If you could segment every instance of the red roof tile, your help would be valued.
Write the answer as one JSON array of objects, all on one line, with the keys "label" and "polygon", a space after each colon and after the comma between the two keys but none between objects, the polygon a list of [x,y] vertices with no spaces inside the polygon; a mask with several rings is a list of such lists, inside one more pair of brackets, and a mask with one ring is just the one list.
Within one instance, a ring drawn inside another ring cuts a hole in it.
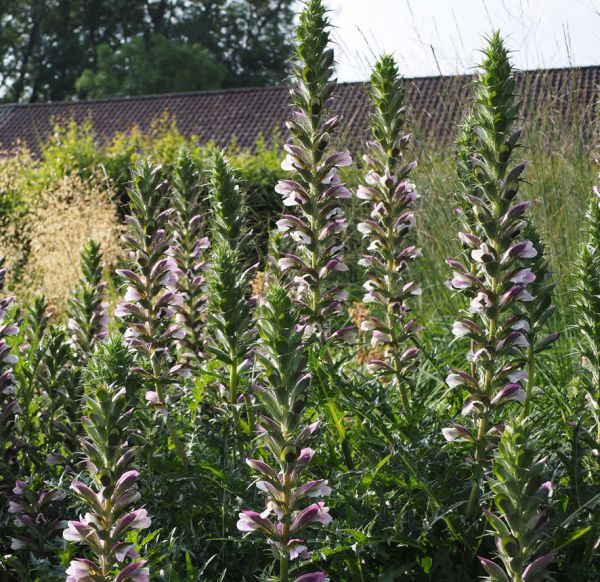
[{"label": "red roof tile", "polygon": [[[142,130],[148,130],[154,120],[165,114],[173,116],[180,131],[187,136],[195,135],[200,143],[211,141],[227,146],[234,137],[241,148],[253,147],[259,135],[267,137],[275,130],[285,131],[284,124],[289,108],[289,97],[286,89],[282,87],[214,91],[109,99],[90,101],[0,105],[0,149],[12,149],[18,140],[36,152],[39,144],[51,134],[53,119],[73,119],[78,122],[90,118],[99,139],[106,140],[137,125]],[[590,136],[595,102],[600,81],[600,66],[578,68],[555,69],[524,72],[518,76],[524,100],[524,116],[531,119],[533,112],[552,108],[557,122],[582,124],[583,135]],[[472,76],[448,76],[405,79],[407,103],[413,116],[415,131],[424,139],[444,144],[454,139],[456,126],[462,118]],[[362,144],[367,133],[369,109],[365,83],[342,83],[337,87],[335,108],[344,115],[345,138],[354,146]]]}]

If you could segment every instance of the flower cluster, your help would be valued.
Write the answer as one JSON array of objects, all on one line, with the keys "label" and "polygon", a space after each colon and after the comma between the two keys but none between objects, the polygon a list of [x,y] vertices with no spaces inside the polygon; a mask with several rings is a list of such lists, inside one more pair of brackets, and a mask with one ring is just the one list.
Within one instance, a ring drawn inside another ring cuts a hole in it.
[{"label": "flower cluster", "polygon": [[588,231],[586,241],[581,245],[577,265],[577,278],[576,301],[575,305],[578,316],[579,341],[578,350],[581,357],[583,370],[582,379],[586,393],[586,397],[592,416],[595,434],[593,438],[596,446],[592,449],[595,455],[600,461],[600,187],[595,187],[593,195],[587,215]]},{"label": "flower cluster", "polygon": [[84,358],[89,354],[95,342],[107,336],[108,323],[106,293],[106,283],[102,279],[102,255],[99,243],[89,239],[84,245],[81,254],[81,263],[82,275],[78,285],[68,303],[68,310],[69,316],[68,327],[71,331],[71,339],[74,346]]},{"label": "flower cluster", "polygon": [[418,197],[414,184],[409,182],[409,176],[416,163],[405,161],[405,150],[410,141],[410,134],[404,134],[404,91],[394,59],[390,56],[383,56],[376,64],[371,78],[372,124],[372,139],[368,144],[368,154],[364,156],[368,171],[365,185],[361,185],[357,193],[358,198],[369,201],[371,207],[370,218],[358,224],[358,229],[369,242],[368,253],[359,262],[367,268],[366,293],[363,300],[370,308],[370,315],[361,325],[361,329],[369,334],[374,345],[382,345],[383,357],[370,360],[369,367],[379,376],[391,376],[400,392],[404,407],[408,409],[409,403],[407,385],[409,373],[417,367],[418,349],[409,343],[418,326],[411,314],[409,299],[421,294],[421,287],[410,278],[409,263],[422,254],[415,245],[412,234],[415,223],[413,207]]},{"label": "flower cluster", "polygon": [[60,491],[46,489],[38,483],[33,483],[22,480],[17,480],[13,489],[13,494],[9,503],[8,512],[15,516],[15,528],[10,547],[15,550],[27,549],[40,557],[47,556],[48,541],[56,535],[57,531],[64,528],[64,522],[57,514],[55,504],[65,498]]},{"label": "flower cluster", "polygon": [[211,158],[209,192],[211,201],[213,245],[211,256],[211,268],[208,278],[209,299],[208,320],[213,340],[206,349],[213,354],[225,369],[223,381],[230,405],[236,405],[240,393],[240,388],[244,374],[250,369],[249,351],[253,342],[252,317],[248,296],[252,274],[252,270],[247,268],[243,248],[246,209],[236,173],[222,152],[215,150]]},{"label": "flower cluster", "polygon": [[494,411],[509,401],[523,401],[526,396],[522,381],[526,375],[522,368],[522,349],[528,346],[526,333],[532,325],[518,314],[518,305],[535,300],[530,291],[536,276],[532,269],[532,260],[539,254],[532,241],[522,235],[527,224],[525,215],[530,203],[518,201],[517,195],[525,162],[511,167],[511,154],[519,144],[520,131],[513,128],[518,112],[516,101],[514,73],[500,35],[496,32],[490,39],[482,66],[483,70],[475,82],[475,108],[462,129],[459,145],[458,170],[462,191],[458,198],[458,212],[463,227],[459,235],[464,251],[461,260],[447,260],[454,271],[449,287],[465,295],[470,305],[464,316],[454,323],[453,332],[456,338],[470,340],[468,356],[469,370],[451,369],[447,381],[450,387],[468,391],[462,415],[475,415],[477,427],[475,433],[459,423],[443,431],[447,440],[467,440],[476,446],[475,460],[479,467],[478,476],[481,479],[481,463],[486,459],[491,439],[501,431],[501,425],[492,424]]},{"label": "flower cluster", "polygon": [[[322,498],[332,491],[325,480],[311,480],[302,484],[302,476],[315,452],[306,445],[318,429],[318,421],[303,426],[303,411],[306,406],[311,377],[307,371],[299,316],[286,289],[274,284],[269,290],[266,298],[260,309],[258,325],[260,339],[256,355],[260,371],[259,384],[255,384],[255,392],[264,410],[258,426],[259,436],[279,465],[279,472],[260,459],[247,459],[248,465],[260,475],[256,485],[266,498],[266,508],[262,513],[248,510],[240,513],[238,527],[243,532],[259,532],[266,536],[279,560],[279,582],[288,582],[289,562],[296,558],[308,558],[310,552],[302,534],[310,524],[317,523],[327,525],[332,519]],[[298,578],[296,582],[310,580],[327,580],[326,574],[315,573]]]},{"label": "flower cluster", "polygon": [[543,474],[546,468],[546,459],[536,455],[536,442],[521,424],[506,426],[493,461],[492,469],[493,475],[488,481],[493,495],[495,511],[484,510],[484,514],[494,533],[498,555],[502,562],[503,568],[487,558],[479,557],[480,562],[492,579],[501,582],[538,580],[540,575],[553,560],[556,555],[552,552],[536,557],[544,540],[544,532],[548,522],[547,510],[543,507],[552,493],[552,482],[543,480]]},{"label": "flower cluster", "polygon": [[84,544],[90,549],[95,559],[78,558],[72,561],[67,571],[67,582],[96,580],[100,582],[148,582],[149,571],[144,560],[140,560],[132,544],[125,541],[129,531],[145,529],[152,524],[145,509],[131,509],[139,501],[140,495],[134,487],[140,473],[131,466],[137,450],[127,445],[127,434],[133,411],[126,406],[125,389],[102,385],[93,390],[89,390],[84,399],[87,412],[81,421],[86,435],[79,440],[85,456],[90,485],[78,480],[72,483],[71,488],[76,496],[89,510],[77,520],[70,521],[62,536],[68,541]]},{"label": "flower cluster", "polygon": [[[8,467],[15,461],[14,456],[10,451],[12,441],[11,436],[16,414],[20,411],[16,396],[15,379],[13,372],[13,365],[17,362],[17,358],[11,351],[8,339],[18,333],[18,328],[11,320],[8,312],[14,301],[14,297],[0,298],[0,493],[8,483],[8,477],[12,472]],[[6,271],[3,265],[5,260],[0,257],[0,292],[4,286]]]},{"label": "flower cluster", "polygon": [[167,224],[173,210],[166,207],[168,184],[164,178],[160,167],[143,161],[134,167],[132,186],[129,191],[131,215],[125,217],[130,231],[123,239],[128,248],[132,269],[120,269],[115,272],[127,285],[124,300],[116,310],[114,315],[125,319],[127,327],[124,338],[148,363],[148,367],[140,367],[138,371],[152,389],[146,392],[146,399],[161,412],[178,454],[185,463],[186,451],[169,418],[166,389],[190,372],[181,364],[176,362],[173,355],[176,341],[185,338],[186,331],[174,322],[175,308],[182,304],[182,298],[175,289],[178,276],[178,269],[175,260],[170,256],[171,240],[168,234]]},{"label": "flower cluster", "polygon": [[331,147],[341,117],[329,114],[335,83],[333,76],[334,54],[330,46],[329,23],[322,0],[308,0],[301,15],[297,34],[296,59],[293,67],[294,79],[290,94],[295,107],[291,118],[287,123],[293,141],[284,147],[287,154],[281,166],[292,176],[277,183],[276,191],[283,196],[283,204],[295,214],[284,214],[277,223],[278,227],[297,247],[297,251],[283,255],[278,264],[282,271],[293,270],[298,302],[307,335],[318,334],[325,341],[331,334],[327,326],[331,315],[339,312],[346,295],[335,282],[336,274],[348,270],[344,262],[342,237],[347,227],[346,217],[338,201],[351,198],[351,192],[341,183],[338,168],[352,164],[348,151],[334,152]]},{"label": "flower cluster", "polygon": [[177,283],[177,289],[182,299],[181,304],[175,306],[177,322],[183,325],[186,332],[185,337],[179,341],[184,357],[188,360],[199,362],[202,356],[203,342],[203,329],[205,321],[206,290],[205,275],[208,265],[203,255],[210,245],[208,238],[203,235],[201,208],[202,191],[200,174],[188,150],[184,149],[180,153],[174,171],[172,189],[172,199],[175,212],[173,219],[174,240],[172,250],[172,254],[177,264],[180,274]]}]

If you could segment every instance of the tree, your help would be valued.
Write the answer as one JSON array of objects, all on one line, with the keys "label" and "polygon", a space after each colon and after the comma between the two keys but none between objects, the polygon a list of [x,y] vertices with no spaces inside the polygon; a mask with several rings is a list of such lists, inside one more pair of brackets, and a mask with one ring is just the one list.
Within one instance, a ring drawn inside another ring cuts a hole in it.
[{"label": "tree", "polygon": [[7,101],[36,101],[213,88],[221,86],[257,86],[281,82],[286,75],[293,20],[292,0],[0,0],[0,97]]},{"label": "tree", "polygon": [[196,43],[191,44],[170,40],[159,34],[151,36],[146,43],[142,37],[136,37],[114,52],[108,44],[99,46],[96,70],[86,68],[74,84],[78,93],[93,98],[121,95],[155,94],[163,92],[177,92],[194,90],[219,88],[227,72],[225,65],[216,62],[210,51]]}]

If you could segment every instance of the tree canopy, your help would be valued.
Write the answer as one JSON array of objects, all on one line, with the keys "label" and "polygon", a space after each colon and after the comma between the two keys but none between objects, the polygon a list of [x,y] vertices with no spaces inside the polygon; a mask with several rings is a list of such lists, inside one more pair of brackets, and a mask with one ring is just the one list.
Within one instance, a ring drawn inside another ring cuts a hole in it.
[{"label": "tree canopy", "polygon": [[292,0],[0,0],[0,98],[6,101],[41,101],[171,92],[227,87],[260,86],[280,82],[286,76],[293,18]]}]

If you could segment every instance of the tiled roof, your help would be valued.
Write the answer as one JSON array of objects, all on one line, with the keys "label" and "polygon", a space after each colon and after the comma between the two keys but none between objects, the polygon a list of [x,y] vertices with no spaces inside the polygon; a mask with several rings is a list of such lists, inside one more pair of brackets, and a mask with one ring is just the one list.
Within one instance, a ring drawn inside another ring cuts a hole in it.
[{"label": "tiled roof", "polygon": [[[165,114],[173,116],[180,131],[187,136],[196,136],[200,144],[211,140],[221,145],[228,145],[234,137],[241,148],[252,148],[260,134],[268,138],[274,130],[285,131],[284,124],[289,106],[289,95],[285,87],[199,92],[98,100],[92,101],[0,105],[0,149],[11,149],[19,141],[35,152],[40,142],[50,135],[54,120],[73,119],[78,122],[90,118],[99,139],[108,140],[118,132],[137,126],[146,131],[156,119]],[[556,122],[581,123],[585,135],[591,135],[591,122],[600,79],[600,66],[542,70],[520,73],[519,81],[524,100],[524,117],[532,120],[532,112],[552,109]],[[444,143],[454,139],[457,124],[461,120],[472,76],[440,76],[405,79],[407,102],[413,117],[415,130],[422,138]],[[363,143],[368,125],[368,103],[365,83],[342,83],[337,87],[335,109],[344,115],[346,137],[354,146]]]}]

